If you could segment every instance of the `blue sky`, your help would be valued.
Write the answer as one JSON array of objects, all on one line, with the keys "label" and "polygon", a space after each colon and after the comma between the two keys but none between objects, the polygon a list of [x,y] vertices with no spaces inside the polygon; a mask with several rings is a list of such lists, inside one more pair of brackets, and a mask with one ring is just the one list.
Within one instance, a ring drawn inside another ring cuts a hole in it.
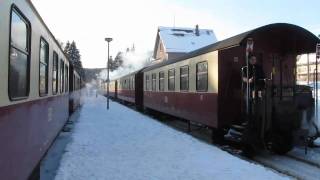
[{"label": "blue sky", "polygon": [[[305,1],[301,0],[235,0],[209,0],[195,1],[175,0],[178,5],[196,9],[200,11],[207,11],[212,13],[214,17],[234,26],[235,30],[234,31],[239,33],[246,30],[249,30],[256,27],[272,23],[283,22],[295,24],[303,27],[318,35],[320,32],[320,0],[309,0]],[[173,2],[168,0],[166,2],[168,3]]]},{"label": "blue sky", "polygon": [[303,27],[317,35],[320,34],[320,6],[320,0],[289,0],[224,0],[115,0],[92,0],[88,1],[70,0],[32,0],[41,15],[53,33],[60,41],[75,40],[80,50],[82,56],[82,60],[85,67],[101,67],[105,66],[107,57],[105,37],[114,37],[110,50],[113,57],[117,54],[118,51],[122,51],[134,44],[137,50],[142,51],[152,51],[154,46],[158,26],[168,26],[189,27],[193,27],[197,24],[202,28],[213,29],[218,39],[222,40],[229,37],[267,24],[280,22],[291,23]]}]

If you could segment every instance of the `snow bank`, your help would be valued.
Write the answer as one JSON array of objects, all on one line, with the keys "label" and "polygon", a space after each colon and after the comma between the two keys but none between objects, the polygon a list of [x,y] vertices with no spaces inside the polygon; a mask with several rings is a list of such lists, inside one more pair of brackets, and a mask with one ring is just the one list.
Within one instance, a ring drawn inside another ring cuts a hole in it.
[{"label": "snow bank", "polygon": [[72,137],[72,141],[67,147],[56,176],[55,180],[67,180],[71,179],[84,180],[90,180],[94,179],[109,180],[144,180],[157,179],[161,180],[176,179],[202,179],[246,179],[289,179],[261,166],[242,160],[227,153],[212,145],[206,144],[184,133],[177,131],[150,118],[114,102],[110,101],[110,111],[106,110],[106,99],[102,97],[97,98],[87,98],[85,103],[82,109]]}]

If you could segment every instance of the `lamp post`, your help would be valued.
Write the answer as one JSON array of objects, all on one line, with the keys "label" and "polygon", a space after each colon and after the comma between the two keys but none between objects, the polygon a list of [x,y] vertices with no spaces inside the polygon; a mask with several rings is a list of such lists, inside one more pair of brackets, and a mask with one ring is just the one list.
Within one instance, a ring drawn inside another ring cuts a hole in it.
[{"label": "lamp post", "polygon": [[109,81],[110,83],[109,74],[109,67],[110,63],[109,60],[110,62],[109,51],[109,43],[114,39],[110,38],[105,38],[105,42],[106,40],[108,44],[108,53],[107,68],[107,109],[109,109]]}]

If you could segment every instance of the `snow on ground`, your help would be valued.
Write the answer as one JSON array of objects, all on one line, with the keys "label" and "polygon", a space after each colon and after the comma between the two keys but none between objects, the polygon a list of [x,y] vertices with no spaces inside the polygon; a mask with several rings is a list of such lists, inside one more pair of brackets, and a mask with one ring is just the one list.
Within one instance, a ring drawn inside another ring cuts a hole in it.
[{"label": "snow on ground", "polygon": [[314,141],[314,143],[315,145],[320,146],[320,137],[318,138]]},{"label": "snow on ground", "polygon": [[242,160],[223,151],[212,145],[206,144],[186,134],[175,130],[153,119],[119,104],[111,101],[109,112],[106,108],[106,100],[103,96],[96,98],[87,98],[80,112],[80,116],[75,125],[71,141],[67,146],[57,173],[56,180],[67,180],[71,179],[84,180],[91,180],[95,179],[102,180],[124,180],[129,179],[146,180],[157,179],[161,180],[182,179],[212,179],[289,179],[289,178],[275,172],[259,165]]}]

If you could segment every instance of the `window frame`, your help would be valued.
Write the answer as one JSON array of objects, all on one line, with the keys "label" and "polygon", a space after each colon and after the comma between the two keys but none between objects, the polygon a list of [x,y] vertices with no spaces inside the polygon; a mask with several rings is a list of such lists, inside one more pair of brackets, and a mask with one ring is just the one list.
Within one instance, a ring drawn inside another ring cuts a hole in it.
[{"label": "window frame", "polygon": [[150,90],[150,86],[149,88],[150,84],[150,78],[149,74],[146,74],[146,91],[149,91]]},{"label": "window frame", "polygon": [[[159,91],[163,92],[164,90],[165,92],[165,72],[164,71],[160,71],[159,74]],[[161,81],[163,81],[162,85],[164,86],[161,88]],[[163,74],[163,77],[161,78],[160,74]]]},{"label": "window frame", "polygon": [[157,91],[157,73],[152,73],[151,76],[151,90],[153,91]]},{"label": "window frame", "polygon": [[[58,94],[59,88],[59,72],[58,74],[59,70],[59,56],[56,51],[53,51],[53,53],[52,58],[53,56],[52,65],[52,94],[54,95]],[[54,83],[53,78],[54,80],[54,71],[56,71],[56,80],[55,87],[56,85],[56,89],[55,92],[53,88]],[[54,70],[55,66],[54,65],[56,65],[56,70],[55,68]],[[55,60],[55,56],[56,54],[56,58]],[[55,62],[56,59],[56,63]]]},{"label": "window frame", "polygon": [[59,89],[61,94],[65,93],[64,92],[64,75],[65,77],[64,72],[64,64],[65,64],[63,59],[61,57],[59,64],[60,64],[59,68],[60,74],[59,72],[60,78],[60,84]]},{"label": "window frame", "polygon": [[[208,75],[209,69],[208,62],[206,61],[202,61],[197,63],[196,64],[196,91],[199,92],[208,92],[208,80],[209,82]],[[206,89],[204,90],[198,90],[198,72],[199,74],[198,69],[198,65],[202,63],[206,63],[207,65],[207,71],[206,76],[207,80],[206,85]]]},{"label": "window frame", "polygon": [[[183,65],[185,66],[181,66],[180,68],[180,75],[179,73],[180,77],[179,75],[180,79],[180,91],[184,92],[188,92],[189,90],[189,65]],[[181,80],[183,77],[181,72],[183,71],[181,71],[183,68],[187,68],[187,75],[186,73],[187,81],[187,86],[186,87],[188,88],[184,89],[181,89],[182,85],[181,87],[182,81]]]},{"label": "window frame", "polygon": [[[31,47],[32,37],[32,28],[31,24],[29,20],[15,4],[12,4],[11,9],[10,7],[9,32],[8,55],[8,88],[7,88],[9,100],[12,101],[17,101],[21,100],[28,99],[28,98],[30,94],[30,77],[31,55],[32,51]],[[26,81],[26,96],[16,97],[13,96],[11,91],[10,90],[11,84],[10,86],[11,78],[10,74],[11,70],[11,57],[10,59],[11,53],[11,48],[13,48],[27,56],[27,67],[26,76],[27,74]],[[27,51],[15,46],[11,43],[12,41],[12,37],[11,39],[12,33],[12,17],[13,13],[20,17],[21,20],[25,23],[27,30],[27,39],[26,47]]]},{"label": "window frame", "polygon": [[70,71],[69,66],[68,64],[65,64],[65,92],[69,92],[69,69]]},{"label": "window frame", "polygon": [[[169,69],[168,72],[168,91],[175,91],[175,68],[171,68],[173,69]],[[170,71],[173,71],[173,89],[170,89]]]},{"label": "window frame", "polygon": [[[39,49],[39,70],[38,75],[39,80],[38,84],[39,96],[42,97],[46,96],[48,95],[48,91],[49,77],[49,66],[50,48],[49,44],[45,39],[45,38],[41,36],[40,38]],[[46,67],[45,79],[46,81],[45,88],[45,92],[41,92],[40,85],[40,79],[41,65],[45,65]],[[47,46],[47,51],[46,58],[45,56],[47,62],[43,62],[41,61],[41,57],[42,43],[45,43]],[[45,63],[47,64],[44,64]]]}]

